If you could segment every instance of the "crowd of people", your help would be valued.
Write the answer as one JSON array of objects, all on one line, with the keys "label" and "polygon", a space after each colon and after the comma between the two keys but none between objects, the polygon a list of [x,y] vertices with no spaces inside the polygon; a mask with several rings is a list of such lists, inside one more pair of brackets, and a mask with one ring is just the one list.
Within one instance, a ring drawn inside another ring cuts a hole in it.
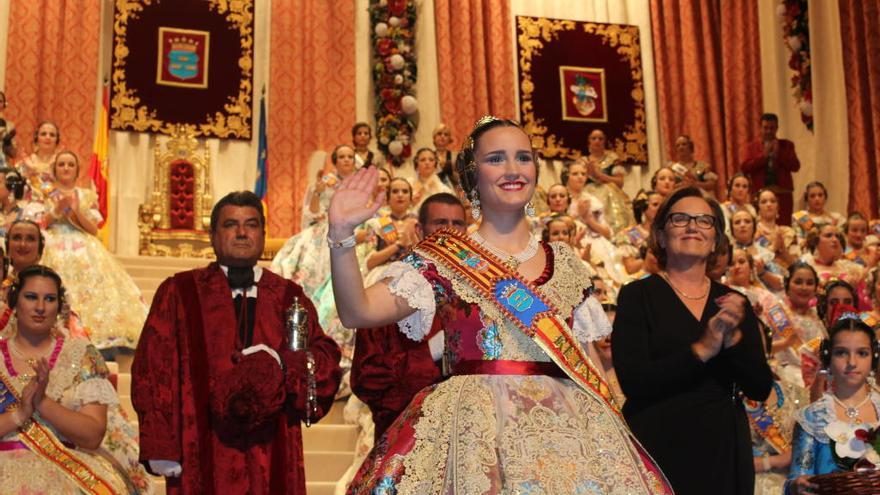
[{"label": "crowd of people", "polygon": [[[149,312],[132,280],[95,236],[102,221],[92,189],[80,186],[79,158],[62,147],[58,126],[43,121],[34,132],[33,153],[20,158],[14,145],[4,147],[6,165],[0,187],[5,254],[0,343],[3,358],[0,421],[0,483],[16,492],[151,493],[147,471],[167,477],[169,493],[305,493],[300,422],[317,423],[336,400],[346,400],[345,420],[360,427],[355,461],[336,488],[339,493],[664,493],[819,494],[819,476],[843,471],[840,432],[880,425],[880,397],[874,377],[880,356],[876,335],[880,324],[880,221],[861,211],[842,215],[827,209],[828,192],[821,182],[809,182],[795,207],[792,175],[800,168],[792,142],[777,138],[777,117],[761,116],[762,137],[748,147],[745,161],[722,189],[712,165],[697,160],[693,142],[686,134],[675,139],[672,162],[656,171],[647,187],[631,197],[622,189],[627,169],[600,129],[585,135],[588,153],[566,164],[558,182],[543,190],[538,186],[539,160],[524,129],[515,120],[481,118],[455,154],[447,126],[435,128],[433,146],[418,149],[411,162],[395,167],[370,148],[371,126],[355,123],[350,144],[339,144],[307,189],[300,231],[288,239],[267,270],[258,265],[266,233],[262,203],[250,192],[229,193],[212,210],[211,238],[217,262],[170,278],[158,289]],[[103,359],[134,352],[132,399],[138,415],[138,433],[121,411]],[[307,345],[297,348],[291,335],[292,301],[305,314]]]}]

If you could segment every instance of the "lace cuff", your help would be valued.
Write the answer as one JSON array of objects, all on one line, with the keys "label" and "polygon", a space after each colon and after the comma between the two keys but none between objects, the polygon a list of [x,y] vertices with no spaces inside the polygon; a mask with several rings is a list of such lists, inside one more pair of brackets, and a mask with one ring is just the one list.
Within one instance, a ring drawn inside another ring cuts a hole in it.
[{"label": "lace cuff", "polygon": [[594,297],[590,296],[585,299],[574,311],[573,331],[576,338],[582,343],[595,342],[611,334],[612,328],[598,300]]},{"label": "lace cuff", "polygon": [[401,332],[413,341],[421,341],[430,331],[436,308],[433,290],[430,283],[411,265],[401,262],[393,262],[384,273],[384,278],[387,282],[390,291],[393,295],[404,298],[410,307],[417,311],[398,322],[398,326]]},{"label": "lace cuff", "polygon": [[96,403],[104,405],[114,405],[119,403],[118,395],[112,384],[105,378],[96,377],[90,378],[84,381],[77,386],[75,397],[75,402],[80,406],[88,404]]}]

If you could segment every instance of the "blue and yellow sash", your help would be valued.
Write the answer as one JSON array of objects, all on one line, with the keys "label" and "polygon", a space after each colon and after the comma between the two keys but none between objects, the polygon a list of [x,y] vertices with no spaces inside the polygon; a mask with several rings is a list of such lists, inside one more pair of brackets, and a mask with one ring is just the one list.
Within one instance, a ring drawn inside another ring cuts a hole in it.
[{"label": "blue and yellow sash", "polygon": [[[47,428],[38,422],[29,420],[26,424],[19,428],[18,438],[26,447],[60,471],[69,479],[74,482],[84,493],[92,495],[117,495],[111,486],[89,467],[69,452],[62,442]],[[0,413],[16,409],[19,405],[19,400],[12,386],[7,381],[7,377],[0,372]]]},{"label": "blue and yellow sash", "polygon": [[766,402],[758,402],[746,398],[743,402],[747,413],[750,424],[755,432],[769,444],[775,450],[777,454],[783,454],[790,451],[791,447],[789,442],[773,414],[773,412],[781,409],[786,399],[781,387],[777,382],[773,382],[773,392]]},{"label": "blue and yellow sash", "polygon": [[610,408],[619,414],[610,388],[595,368],[554,305],[534,286],[509,269],[498,259],[456,231],[449,229],[442,229],[418,244],[415,250],[461,275],[486,298],[492,301],[499,310],[538,345],[567,376],[584,389],[593,392],[604,400]]},{"label": "blue and yellow sash", "polygon": [[378,218],[378,222],[380,228],[377,234],[382,238],[386,245],[393,245],[399,238],[399,234],[391,216],[383,216]]}]

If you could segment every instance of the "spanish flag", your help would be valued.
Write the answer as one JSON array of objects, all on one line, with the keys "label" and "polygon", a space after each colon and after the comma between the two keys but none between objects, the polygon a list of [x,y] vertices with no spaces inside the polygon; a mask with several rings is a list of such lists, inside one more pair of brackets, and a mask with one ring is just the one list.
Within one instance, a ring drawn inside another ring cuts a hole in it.
[{"label": "spanish flag", "polygon": [[95,188],[98,198],[98,207],[103,219],[99,224],[97,236],[107,247],[109,242],[108,207],[108,201],[109,191],[107,163],[109,144],[109,127],[108,123],[109,107],[109,91],[108,82],[105,81],[102,90],[102,102],[94,139],[93,152],[91,156],[88,174]]}]

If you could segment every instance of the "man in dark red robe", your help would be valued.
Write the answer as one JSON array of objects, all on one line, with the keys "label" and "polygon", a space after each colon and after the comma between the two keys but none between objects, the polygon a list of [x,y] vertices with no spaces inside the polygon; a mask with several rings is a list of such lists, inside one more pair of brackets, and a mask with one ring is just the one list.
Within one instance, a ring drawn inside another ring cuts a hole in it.
[{"label": "man in dark red robe", "polygon": [[[352,391],[370,408],[375,428],[374,438],[376,442],[420,390],[442,379],[441,361],[443,346],[443,333],[437,320],[426,338],[418,342],[409,339],[401,333],[396,324],[374,329],[357,329],[351,376]],[[422,238],[445,226],[464,232],[467,226],[464,208],[456,197],[447,193],[438,193],[427,198],[420,207],[417,231]]]},{"label": "man in dark red robe", "polygon": [[794,143],[788,140],[777,138],[778,124],[778,117],[774,114],[769,113],[761,115],[761,139],[748,144],[745,155],[745,160],[741,166],[741,171],[751,178],[751,190],[753,195],[762,188],[768,188],[776,194],[779,205],[779,224],[790,225],[793,211],[793,182],[792,173],[800,170],[800,164],[795,151]]},{"label": "man in dark red robe", "polygon": [[[304,494],[305,486],[300,422],[308,418],[315,422],[329,410],[340,381],[339,350],[334,341],[323,333],[314,308],[299,286],[255,265],[263,249],[265,220],[259,198],[250,192],[233,192],[219,201],[211,215],[211,240],[218,261],[203,268],[177,274],[164,282],[156,293],[135,354],[132,372],[132,398],[140,423],[140,460],[153,472],[166,476],[168,494]],[[286,311],[296,296],[308,315],[309,351],[290,351],[287,346]],[[310,402],[309,383],[314,386]]]}]

